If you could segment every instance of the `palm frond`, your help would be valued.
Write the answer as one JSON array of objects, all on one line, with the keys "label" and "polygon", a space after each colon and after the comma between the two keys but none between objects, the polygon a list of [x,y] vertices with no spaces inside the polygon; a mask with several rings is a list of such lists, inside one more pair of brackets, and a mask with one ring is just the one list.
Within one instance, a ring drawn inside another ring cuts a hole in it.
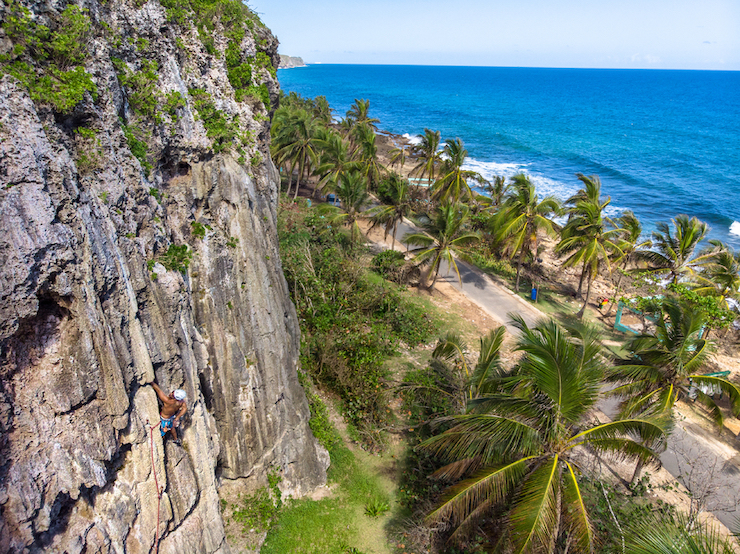
[{"label": "palm frond", "polygon": [[563,485],[562,489],[563,497],[563,502],[567,509],[563,510],[570,537],[574,540],[578,551],[583,552],[592,552],[594,540],[593,530],[588,516],[587,509],[580,490],[573,467],[570,463],[566,462],[566,467],[563,473]]},{"label": "palm frond", "polygon": [[629,436],[636,436],[642,441],[648,443],[655,442],[663,437],[670,420],[666,416],[652,419],[640,418],[622,419],[593,426],[586,429],[573,436],[569,440],[570,443],[589,443],[593,440]]},{"label": "palm frond", "polygon": [[482,470],[474,476],[451,487],[443,497],[439,506],[427,516],[427,520],[434,521],[450,518],[455,522],[464,521],[483,501],[492,504],[504,501],[516,485],[526,473],[529,465],[532,461],[533,457],[527,457],[502,466]]},{"label": "palm frond", "polygon": [[498,461],[502,455],[513,456],[521,455],[525,456],[540,453],[542,446],[541,437],[537,428],[515,419],[488,414],[468,414],[444,419],[443,421],[454,421],[456,425],[440,434],[430,438],[421,443],[419,447],[445,459],[452,460],[480,457],[483,464],[489,465]]},{"label": "palm frond", "polygon": [[705,375],[690,375],[689,377],[695,384],[709,386],[715,389],[719,389],[722,393],[727,394],[731,402],[733,414],[737,417],[740,416],[740,389],[737,385],[725,378]]},{"label": "palm frond", "polygon": [[510,514],[510,522],[514,551],[518,554],[538,547],[549,550],[554,539],[553,535],[558,521],[558,511],[557,500],[559,484],[558,479],[558,469],[559,457],[556,455],[533,471],[523,483],[522,489],[515,500],[513,508]]}]

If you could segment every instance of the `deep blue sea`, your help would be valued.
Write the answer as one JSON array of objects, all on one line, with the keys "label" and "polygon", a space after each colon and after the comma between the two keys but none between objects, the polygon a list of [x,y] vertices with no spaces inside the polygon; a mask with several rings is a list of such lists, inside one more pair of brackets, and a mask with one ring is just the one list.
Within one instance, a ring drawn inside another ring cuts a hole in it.
[{"label": "deep blue sea", "polygon": [[711,235],[740,249],[740,72],[515,68],[418,66],[322,65],[277,71],[282,89],[310,97],[325,95],[340,119],[356,98],[370,99],[370,115],[380,119],[380,128],[399,134],[417,135],[427,128],[441,131],[442,139],[460,137],[469,152],[469,166],[487,177],[527,172],[541,194],[553,194],[564,200],[581,186],[574,173],[600,176],[603,195],[612,197],[610,216],[630,208],[642,219],[646,233],[659,221],[667,221],[682,212],[710,223]]}]

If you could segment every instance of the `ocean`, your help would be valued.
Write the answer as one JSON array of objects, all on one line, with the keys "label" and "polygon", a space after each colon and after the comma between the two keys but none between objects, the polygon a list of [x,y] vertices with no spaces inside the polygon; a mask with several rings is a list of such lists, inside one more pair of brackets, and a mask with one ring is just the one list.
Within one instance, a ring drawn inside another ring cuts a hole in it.
[{"label": "ocean", "polygon": [[277,71],[283,91],[294,91],[306,97],[326,96],[338,119],[343,117],[356,98],[370,99],[370,116],[380,119],[379,128],[395,133],[415,136],[427,128],[441,131],[442,139],[460,137],[468,150],[468,166],[489,179],[497,175],[529,174],[541,195],[552,194],[563,200],[581,187],[575,173],[600,176],[603,195],[613,199],[607,213],[613,217],[630,208],[640,217],[646,234],[653,230],[657,222],[668,221],[681,212],[708,222],[711,236],[740,249],[740,72],[696,71],[564,69],[424,66],[319,65]]}]

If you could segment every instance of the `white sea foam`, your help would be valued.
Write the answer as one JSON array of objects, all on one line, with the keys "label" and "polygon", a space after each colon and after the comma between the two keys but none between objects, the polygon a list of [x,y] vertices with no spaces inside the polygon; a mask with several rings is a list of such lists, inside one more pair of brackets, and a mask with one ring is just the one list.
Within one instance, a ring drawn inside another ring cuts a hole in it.
[{"label": "white sea foam", "polygon": [[[469,157],[463,168],[475,171],[491,182],[495,176],[504,176],[507,180],[519,173],[525,173],[535,185],[536,190],[540,198],[551,195],[563,201],[573,195],[580,187],[581,183],[575,179],[569,183],[527,171],[528,164],[502,163],[475,160]],[[627,208],[611,204],[604,211],[605,215],[611,218],[619,217]],[[740,233],[740,222],[737,226],[738,235]]]},{"label": "white sea foam", "polygon": [[740,222],[736,221],[733,221],[733,222],[730,226],[729,230],[730,234],[740,236]]},{"label": "white sea foam", "polygon": [[412,145],[417,145],[421,144],[422,140],[422,137],[418,135],[411,135],[408,133],[404,133],[402,136]]}]

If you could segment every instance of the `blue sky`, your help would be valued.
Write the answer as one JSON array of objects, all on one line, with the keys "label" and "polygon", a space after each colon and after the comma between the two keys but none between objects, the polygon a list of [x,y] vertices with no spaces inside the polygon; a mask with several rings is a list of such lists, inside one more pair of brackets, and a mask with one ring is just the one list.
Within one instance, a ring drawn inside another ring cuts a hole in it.
[{"label": "blue sky", "polygon": [[611,68],[700,69],[740,70],[740,0],[447,0],[366,0],[362,2],[327,0],[249,0],[249,5],[281,41],[280,53],[302,57],[309,63],[405,64]]}]

